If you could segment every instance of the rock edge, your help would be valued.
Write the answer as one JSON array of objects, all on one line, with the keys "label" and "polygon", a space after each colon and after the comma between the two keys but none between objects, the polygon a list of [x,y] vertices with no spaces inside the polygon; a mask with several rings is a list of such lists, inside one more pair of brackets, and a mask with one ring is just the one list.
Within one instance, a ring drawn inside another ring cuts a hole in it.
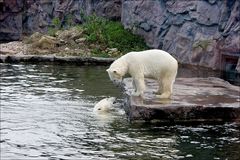
[{"label": "rock edge", "polygon": [[42,62],[61,63],[75,64],[82,65],[108,65],[112,63],[115,59],[116,58],[111,58],[93,57],[87,57],[71,56],[63,57],[51,55],[0,55],[0,63],[19,63],[23,62],[32,63]]},{"label": "rock edge", "polygon": [[124,109],[130,121],[154,121],[162,123],[171,124],[189,124],[210,123],[212,124],[228,122],[233,122],[240,123],[240,87],[234,86],[223,80],[218,78],[210,77],[212,78],[177,78],[174,88],[174,94],[171,100],[158,99],[154,96],[153,91],[157,90],[157,84],[154,80],[146,79],[147,89],[143,98],[131,96],[130,94],[132,90],[131,81],[130,77],[124,80],[122,88],[125,95]]}]

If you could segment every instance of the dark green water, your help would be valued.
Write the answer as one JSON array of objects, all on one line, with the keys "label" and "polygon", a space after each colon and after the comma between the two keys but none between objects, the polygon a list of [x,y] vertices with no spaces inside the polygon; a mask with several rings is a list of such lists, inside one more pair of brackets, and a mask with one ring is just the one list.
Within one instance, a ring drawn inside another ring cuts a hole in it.
[{"label": "dark green water", "polygon": [[[129,123],[120,107],[118,111],[102,116],[95,115],[92,111],[94,104],[104,97],[113,96],[117,97],[121,100],[120,89],[115,87],[110,81],[105,71],[106,67],[82,67],[71,65],[48,65],[40,64],[36,65],[12,64],[0,64],[1,70],[0,93],[1,117],[1,137],[0,142],[1,148],[0,159],[22,160],[67,159],[78,160],[127,159],[145,160],[154,159],[193,159],[200,160],[217,159],[240,160],[240,127],[235,124],[228,124],[212,126],[210,125],[186,126],[159,126],[155,124],[139,123]],[[215,73],[205,71],[184,69],[180,69],[178,76],[183,77],[202,76],[200,77],[214,76]]]}]

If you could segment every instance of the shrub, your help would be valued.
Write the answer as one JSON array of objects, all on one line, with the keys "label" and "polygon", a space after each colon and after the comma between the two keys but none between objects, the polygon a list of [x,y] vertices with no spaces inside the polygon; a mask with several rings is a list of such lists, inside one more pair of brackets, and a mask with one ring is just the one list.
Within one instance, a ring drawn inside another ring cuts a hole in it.
[{"label": "shrub", "polygon": [[119,22],[109,21],[107,25],[106,25],[108,37],[108,43],[109,47],[113,48],[117,48],[121,51],[125,53],[131,51],[137,51],[147,49],[147,47],[145,43],[143,38],[137,35],[135,35],[129,30],[125,30],[121,23]]},{"label": "shrub", "polygon": [[142,37],[135,35],[129,30],[125,30],[121,23],[119,22],[106,20],[106,19],[98,17],[95,15],[90,15],[92,16],[85,17],[85,22],[83,26],[84,30],[84,32],[86,35],[87,41],[90,43],[96,43],[102,46],[103,50],[105,48],[116,48],[120,51],[124,53],[126,53],[130,51],[136,51],[143,50],[148,48],[145,43]]},{"label": "shrub", "polygon": [[61,28],[61,22],[59,18],[57,17],[56,17],[52,19],[52,24],[54,28],[59,29]]},{"label": "shrub", "polygon": [[55,36],[56,32],[60,29],[61,29],[61,22],[59,18],[57,17],[56,17],[52,19],[51,25],[52,26],[48,27],[48,34],[51,36]]},{"label": "shrub", "polygon": [[86,17],[85,18],[85,22],[83,26],[85,32],[87,36],[87,40],[90,42],[97,42],[105,45],[107,43],[106,34],[104,32],[106,31],[105,27],[107,22],[105,19],[98,17],[94,15]]}]

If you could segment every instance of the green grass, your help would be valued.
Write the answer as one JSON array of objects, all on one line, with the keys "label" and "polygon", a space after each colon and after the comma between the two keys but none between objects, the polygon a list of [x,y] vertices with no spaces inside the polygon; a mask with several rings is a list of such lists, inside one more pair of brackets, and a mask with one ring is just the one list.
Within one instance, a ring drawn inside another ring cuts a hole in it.
[{"label": "green grass", "polygon": [[55,36],[56,32],[61,29],[61,20],[58,18],[53,18],[51,24],[50,28],[49,26],[48,29],[48,34],[51,36]]},{"label": "green grass", "polygon": [[130,51],[137,51],[144,50],[148,48],[145,43],[143,38],[139,36],[135,35],[128,30],[124,29],[124,28],[120,22],[112,21],[101,18],[94,15],[91,15],[85,19],[85,24],[84,22],[83,28],[85,32],[87,40],[90,43],[96,43],[100,45],[103,49],[106,48],[116,48],[120,51],[124,53],[126,53]]},{"label": "green grass", "polygon": [[[84,23],[80,25],[75,26],[73,22],[73,18],[71,15],[67,15],[65,19],[66,26],[64,28],[61,21],[59,18],[53,18],[51,25],[48,29],[48,34],[52,36],[56,36],[56,32],[60,30],[68,29],[72,27],[76,27],[79,32],[83,32],[82,36],[87,39],[82,46],[85,46],[86,49],[90,49],[90,52],[95,56],[109,57],[114,56],[119,56],[123,54],[127,53],[131,51],[139,51],[149,49],[145,43],[143,38],[137,35],[135,35],[129,30],[124,29],[123,25],[119,22],[115,21],[111,21],[97,16],[93,14],[89,16],[80,15],[83,19]],[[108,51],[111,48],[118,48],[116,54],[109,54]],[[71,47],[69,43],[67,45]],[[80,44],[76,44],[77,46]]]}]

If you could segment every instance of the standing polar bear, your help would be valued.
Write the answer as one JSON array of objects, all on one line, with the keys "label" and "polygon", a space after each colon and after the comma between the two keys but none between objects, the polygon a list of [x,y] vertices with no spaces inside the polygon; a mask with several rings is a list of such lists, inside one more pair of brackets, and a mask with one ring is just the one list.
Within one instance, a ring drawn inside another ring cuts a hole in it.
[{"label": "standing polar bear", "polygon": [[177,60],[168,53],[164,51],[156,49],[151,49],[153,50],[149,50],[137,52],[132,52],[128,53],[116,60],[112,63],[107,71],[111,80],[115,83],[119,83],[122,81],[122,77],[126,74],[129,73],[133,79],[133,86],[135,90],[132,94],[134,96],[142,96],[145,89],[145,85],[144,78],[150,78],[158,80],[159,88],[156,97],[161,98],[170,98],[172,93],[173,88],[173,84],[175,80],[177,73],[178,68],[178,64]]}]

